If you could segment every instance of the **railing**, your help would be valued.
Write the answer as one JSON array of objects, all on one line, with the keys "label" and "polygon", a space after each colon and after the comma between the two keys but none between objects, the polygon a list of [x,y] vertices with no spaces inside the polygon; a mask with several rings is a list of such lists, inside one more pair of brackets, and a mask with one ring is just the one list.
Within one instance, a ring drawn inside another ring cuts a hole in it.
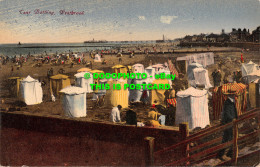
[{"label": "railing", "polygon": [[[219,151],[227,148],[233,146],[233,156],[231,162],[235,165],[237,164],[238,154],[238,145],[246,141],[247,142],[253,139],[254,140],[260,133],[259,125],[260,121],[260,108],[255,109],[251,110],[242,115],[236,120],[234,118],[233,122],[223,125],[218,125],[213,127],[207,128],[195,134],[189,135],[189,128],[187,123],[180,124],[180,142],[171,146],[158,151],[154,152],[154,143],[157,141],[153,138],[149,137],[145,138],[146,143],[145,148],[145,161],[147,166],[152,166],[156,165],[165,166],[179,166],[196,164],[208,159],[216,157]],[[243,123],[247,123],[252,120],[256,122],[255,129],[251,129],[251,132],[249,132],[243,136],[239,137],[237,132],[243,133],[247,132],[250,128],[238,128],[239,124]],[[233,139],[225,143],[221,143],[222,141],[222,137],[221,132],[229,128],[233,128]],[[167,157],[174,157],[179,160],[173,160],[173,158],[165,163],[165,161],[161,162],[157,162],[158,157]],[[201,143],[191,148],[190,148],[191,144]],[[179,159],[178,157],[183,157]],[[178,153],[178,155],[175,154]]]}]

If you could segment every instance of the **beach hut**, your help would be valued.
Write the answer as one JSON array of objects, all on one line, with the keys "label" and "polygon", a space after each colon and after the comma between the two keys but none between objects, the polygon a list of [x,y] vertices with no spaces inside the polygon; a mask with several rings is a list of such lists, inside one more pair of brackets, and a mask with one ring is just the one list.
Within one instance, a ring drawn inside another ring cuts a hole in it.
[{"label": "beach hut", "polygon": [[[142,89],[129,89],[129,101],[134,102],[140,102],[140,100],[144,90]],[[146,83],[147,81],[143,79],[142,79],[129,79],[129,82],[127,83],[132,84],[148,84]],[[148,93],[148,98],[149,96],[149,91]]]},{"label": "beach hut", "polygon": [[229,84],[225,84],[219,87],[214,88],[213,93],[213,105],[214,119],[219,119],[221,115],[221,113],[223,109],[224,102],[227,98],[227,96],[223,94],[226,93],[231,90],[231,91],[235,91],[235,103],[237,111],[238,116],[245,112],[246,108],[247,100],[246,85],[245,85],[241,83],[227,83]]},{"label": "beach hut", "polygon": [[259,74],[260,72],[260,70],[257,64],[256,64],[251,61],[250,62],[246,64],[244,63],[242,63],[241,69],[242,73],[242,77],[250,75],[252,73],[254,73]]},{"label": "beach hut", "polygon": [[187,71],[189,65],[195,62],[195,63],[199,63],[200,64],[204,67],[214,64],[214,54],[213,52],[210,52],[206,53],[201,53],[189,55],[181,57],[178,57],[177,60],[177,66],[183,74],[184,73]]},{"label": "beach hut", "polygon": [[[151,95],[150,99],[151,99],[150,103],[153,104],[159,105],[160,104],[165,106],[166,102],[165,104],[165,97],[164,92],[165,94],[165,89],[152,89],[151,91]],[[153,81],[152,84],[152,85],[157,84],[157,85],[160,84],[169,84],[169,81],[166,79],[157,79]]]},{"label": "beach hut", "polygon": [[188,73],[188,80],[189,84],[194,87],[199,84],[200,85],[205,85],[205,88],[208,89],[212,87],[212,84],[211,86],[208,74],[208,70],[205,69],[201,67],[197,68],[194,68],[191,73],[194,73],[192,74],[194,75],[189,75],[190,73]]},{"label": "beach hut", "polygon": [[66,75],[60,74],[56,74],[58,75],[51,76],[50,79],[50,90],[51,94],[55,96],[56,97],[60,96],[59,95],[60,90],[67,87],[71,85],[70,82],[70,80],[68,76]]},{"label": "beach hut", "polygon": [[88,68],[79,68],[81,69],[77,70],[77,73],[84,72],[88,72],[92,70]]},{"label": "beach hut", "polygon": [[42,101],[43,93],[42,89],[41,84],[38,80],[36,80],[29,76],[28,75],[25,79],[21,80],[20,84],[21,96],[23,100],[27,105],[31,105],[40,104]]},{"label": "beach hut", "polygon": [[[92,71],[88,71],[93,74],[94,73],[101,74],[99,73],[104,73],[104,71],[100,70],[90,70]],[[93,79],[93,83],[95,84],[99,84],[99,78],[97,79]]]},{"label": "beach hut", "polygon": [[140,64],[136,64],[132,66],[132,70],[133,68],[132,72],[135,73],[144,73],[145,72],[144,67],[144,65]]},{"label": "beach hut", "polygon": [[145,68],[145,72],[147,75],[147,80],[146,78],[147,82],[148,83],[152,83],[155,79],[155,68],[152,68],[152,66],[148,66],[150,67]]},{"label": "beach hut", "polygon": [[12,77],[8,78],[8,85],[10,94],[16,97],[19,97],[20,83],[20,81],[24,78],[20,77]]},{"label": "beach hut", "polygon": [[152,65],[152,68],[156,69],[155,70],[155,72],[157,72],[161,69],[165,69],[165,66],[162,64],[154,64],[156,65]]},{"label": "beach hut", "polygon": [[[127,84],[127,80],[121,79],[114,79],[109,81],[106,83],[110,85],[110,89],[106,91],[106,103],[114,107],[118,105],[120,105],[124,108],[127,108],[128,106],[128,98],[129,92],[128,94],[128,89],[124,89],[124,84]],[[113,89],[113,84],[118,84],[122,87],[119,89]]]},{"label": "beach hut", "polygon": [[[88,72],[81,72],[74,75],[76,77],[75,81],[75,85],[79,87],[82,87],[85,91],[86,93],[90,93],[94,91],[91,89],[91,85],[89,84],[93,84],[93,77],[92,73]],[[87,73],[88,73],[90,77],[91,78],[87,79],[83,76]]]},{"label": "beach hut", "polygon": [[183,122],[188,122],[190,127],[188,128],[193,129],[197,127],[205,128],[208,125],[210,125],[209,115],[208,106],[208,100],[207,96],[208,92],[207,90],[199,90],[192,87],[189,88],[183,91],[179,91],[176,96],[177,96],[176,115],[176,119],[175,121],[176,125],[177,125]]},{"label": "beach hut", "polygon": [[99,54],[96,54],[94,58],[94,62],[101,62],[101,58]]},{"label": "beach hut", "polygon": [[112,67],[113,71],[113,73],[118,73],[116,74],[121,73],[127,74],[127,67],[122,65],[116,65]]},{"label": "beach hut", "polygon": [[59,92],[63,94],[63,106],[65,113],[66,116],[73,117],[85,117],[87,114],[87,106],[86,108],[87,103],[86,98],[86,94],[85,89],[78,87],[77,87],[72,86],[64,88]]},{"label": "beach hut", "polygon": [[[171,73],[168,68],[163,68],[165,69],[159,69],[159,71],[155,72],[156,74],[161,75],[161,73],[164,73],[166,78],[168,76],[172,74]],[[170,77],[169,79],[167,79],[170,85],[172,86],[172,81]],[[171,77],[172,77],[173,76],[171,76]]]}]

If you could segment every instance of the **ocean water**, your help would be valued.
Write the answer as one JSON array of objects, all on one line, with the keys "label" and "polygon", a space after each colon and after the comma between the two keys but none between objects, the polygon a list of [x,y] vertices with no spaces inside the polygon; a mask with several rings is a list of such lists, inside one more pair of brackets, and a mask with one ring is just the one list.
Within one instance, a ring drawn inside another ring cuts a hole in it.
[{"label": "ocean water", "polygon": [[63,53],[71,51],[74,52],[84,52],[92,50],[102,50],[120,47],[121,43],[86,43],[37,43],[32,44],[26,43],[28,44],[20,44],[22,45],[14,44],[1,44],[0,47],[0,55],[11,56],[20,55],[36,54],[56,53]]},{"label": "ocean water", "polygon": [[[118,48],[122,45],[131,44],[137,44],[137,43],[141,44],[144,42],[127,42],[129,43],[123,42],[125,43],[117,42],[110,42],[106,43],[32,43],[20,44],[22,45],[14,44],[0,44],[0,55],[10,56],[11,57],[17,55],[23,55],[34,54],[63,53],[68,53],[69,51],[74,52],[84,52],[94,50],[102,50],[114,48]],[[155,43],[153,42],[147,42],[150,43]]]}]

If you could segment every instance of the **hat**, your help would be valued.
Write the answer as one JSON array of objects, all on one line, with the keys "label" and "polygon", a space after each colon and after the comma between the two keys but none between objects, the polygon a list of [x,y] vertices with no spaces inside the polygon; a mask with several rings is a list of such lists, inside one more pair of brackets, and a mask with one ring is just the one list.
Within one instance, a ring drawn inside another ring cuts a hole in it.
[{"label": "hat", "polygon": [[155,104],[154,104],[150,107],[152,108],[156,108]]}]

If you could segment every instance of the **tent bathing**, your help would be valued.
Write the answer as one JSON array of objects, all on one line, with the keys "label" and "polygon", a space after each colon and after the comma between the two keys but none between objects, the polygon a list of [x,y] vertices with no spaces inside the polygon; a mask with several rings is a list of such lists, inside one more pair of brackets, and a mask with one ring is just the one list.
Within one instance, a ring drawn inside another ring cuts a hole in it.
[{"label": "tent bathing", "polygon": [[144,65],[140,64],[136,64],[132,66],[132,70],[133,68],[132,72],[135,73],[144,73],[145,72],[144,67]]},{"label": "tent bathing", "polygon": [[250,75],[252,73],[259,74],[260,76],[259,72],[260,74],[260,69],[258,65],[251,61],[250,62],[246,64],[244,63],[242,63],[241,69],[242,73],[242,77]]},{"label": "tent bathing", "polygon": [[[73,76],[77,77],[75,79],[75,85],[79,87],[82,87],[85,91],[86,93],[90,93],[94,91],[91,89],[91,85],[89,84],[93,84],[93,77],[92,73],[88,72],[81,72],[82,73],[78,73]],[[91,78],[87,79],[83,76],[87,73],[91,76],[89,77]]]},{"label": "tent bathing", "polygon": [[55,95],[53,96],[58,97],[59,95],[60,90],[67,87],[71,85],[70,82],[70,80],[68,76],[67,75],[59,74],[57,75],[51,76],[50,79],[50,89],[51,95]]},{"label": "tent bathing", "polygon": [[179,91],[177,94],[176,118],[176,123],[177,125],[183,122],[188,122],[189,124],[189,128],[192,129],[199,127],[204,128],[208,125],[210,125],[209,115],[208,106],[208,95],[207,97],[208,91],[206,90],[201,90],[191,87],[183,91]]},{"label": "tent bathing", "polygon": [[19,97],[20,85],[20,81],[24,78],[20,77],[10,77],[9,79],[8,77],[8,82],[9,90],[10,94],[14,95],[15,97]]},{"label": "tent bathing", "polygon": [[86,100],[86,94],[85,89],[79,87],[69,86],[71,87],[67,87],[61,90],[60,93],[63,93],[63,106],[65,113],[66,116],[73,117],[84,117],[87,115]]},{"label": "tent bathing", "polygon": [[[142,96],[145,90],[141,88],[142,89],[129,89],[129,101],[134,102],[140,102]],[[128,84],[147,84],[146,81],[147,80],[141,79],[129,79]],[[149,97],[149,93],[150,92],[146,91],[147,92],[147,96]]]},{"label": "tent bathing", "polygon": [[210,52],[206,53],[202,53],[189,55],[181,57],[178,57],[177,60],[177,66],[178,66],[180,70],[184,70],[187,71],[188,65],[191,65],[189,64],[196,62],[194,63],[198,63],[200,64],[204,67],[214,64],[214,53]]},{"label": "tent bathing", "polygon": [[94,62],[101,62],[101,58],[99,54],[96,54],[94,60]]},{"label": "tent bathing", "polygon": [[235,91],[235,102],[236,108],[238,113],[237,114],[238,116],[245,112],[246,108],[247,100],[246,85],[245,85],[241,83],[227,83],[229,84],[225,84],[219,87],[216,87],[213,91],[213,105],[214,119],[219,119],[221,115],[221,113],[223,109],[224,102],[227,98],[227,96],[223,94],[226,93],[229,91]]},{"label": "tent bathing", "polygon": [[21,80],[20,85],[21,96],[23,100],[27,105],[31,105],[40,104],[42,101],[43,93],[42,89],[41,84],[38,80],[36,80],[29,76],[28,75],[25,79]]},{"label": "tent bathing", "polygon": [[196,87],[197,84],[204,85],[205,85],[205,88],[208,89],[212,87],[212,84],[211,86],[208,74],[208,70],[206,70],[206,69],[202,67],[203,66],[197,63],[193,63],[189,65],[188,68],[187,75],[188,73],[188,81],[190,85],[191,86]]},{"label": "tent bathing", "polygon": [[147,83],[151,83],[150,84],[155,80],[155,68],[152,68],[152,66],[148,66],[150,67],[145,68],[145,73],[147,74],[147,78],[146,79]]},{"label": "tent bathing", "polygon": [[[164,92],[165,94],[165,90],[163,89],[152,89],[151,91],[151,95],[150,99],[151,99],[150,103],[153,104],[161,105],[165,106],[166,104],[165,97]],[[169,84],[169,81],[166,79],[157,79],[153,81],[152,85],[157,84]]]},{"label": "tent bathing", "polygon": [[[111,89],[107,90],[105,98],[105,100],[107,104],[112,106],[113,107],[120,105],[124,108],[127,108],[128,106],[128,98],[129,92],[128,94],[128,89],[124,89],[124,84],[127,84],[127,80],[121,79],[113,79],[108,81],[107,84],[109,84]],[[113,84],[118,84],[122,87],[119,89],[113,89]]]},{"label": "tent bathing", "polygon": [[116,65],[112,67],[113,71],[113,73],[118,73],[116,74],[121,73],[127,74],[127,67],[122,65]]}]

